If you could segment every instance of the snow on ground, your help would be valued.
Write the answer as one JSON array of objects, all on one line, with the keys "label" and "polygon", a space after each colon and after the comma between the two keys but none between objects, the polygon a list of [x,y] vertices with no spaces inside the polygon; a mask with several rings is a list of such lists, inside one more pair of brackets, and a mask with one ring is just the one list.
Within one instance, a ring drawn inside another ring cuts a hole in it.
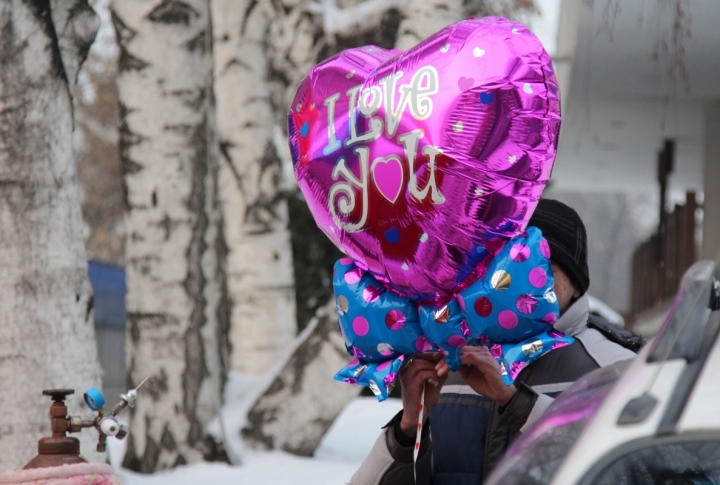
[{"label": "snow on ground", "polygon": [[367,455],[377,439],[383,426],[402,408],[401,401],[397,399],[389,399],[380,403],[373,397],[358,397],[346,407],[324,437],[315,453],[315,459],[331,462],[341,462],[352,463],[356,468]]},{"label": "snow on ground", "polygon": [[[223,424],[234,452],[238,453],[242,464],[238,466],[214,463],[202,463],[179,467],[173,470],[152,475],[141,475],[119,468],[124,450],[124,442],[109,440],[111,460],[125,485],[199,485],[209,483],[216,485],[233,485],[257,483],[264,485],[335,485],[347,483],[375,442],[383,425],[402,408],[399,399],[390,399],[379,404],[374,397],[358,397],[345,408],[323,439],[313,458],[304,458],[278,451],[264,452],[243,449],[239,442],[239,430],[243,423],[250,392],[246,392],[244,402],[233,401],[233,409],[225,409],[223,413]],[[241,396],[243,390],[256,392],[262,379],[231,375],[234,380],[226,392],[231,391],[236,396]],[[231,434],[227,432],[232,429],[237,430]]]},{"label": "snow on ground", "polygon": [[347,483],[356,468],[356,464],[330,462],[298,457],[281,452],[260,452],[247,454],[243,466],[232,466],[224,464],[204,463],[179,467],[173,470],[152,475],[140,475],[125,470],[117,471],[124,485],[202,485],[206,484],[223,485],[257,484],[268,485],[335,485]]}]

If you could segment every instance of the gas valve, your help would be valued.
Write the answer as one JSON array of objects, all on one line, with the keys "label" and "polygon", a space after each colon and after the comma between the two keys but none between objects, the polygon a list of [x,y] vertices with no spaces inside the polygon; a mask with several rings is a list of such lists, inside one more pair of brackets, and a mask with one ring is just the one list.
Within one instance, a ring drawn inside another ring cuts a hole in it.
[{"label": "gas valve", "polygon": [[86,420],[76,417],[67,416],[66,397],[75,393],[73,389],[62,389],[44,390],[43,394],[51,397],[53,402],[50,408],[50,413],[52,436],[40,439],[38,443],[38,455],[23,468],[25,469],[50,467],[85,462],[80,455],[79,439],[68,437],[66,433],[78,433],[84,428],[94,427],[99,433],[97,452],[106,452],[108,436],[123,440],[128,434],[127,429],[118,422],[115,416],[126,407],[134,407],[138,389],[148,380],[149,375],[134,389],[128,391],[120,396],[121,400],[107,414],[104,412],[105,400],[101,392],[97,388],[93,388],[84,393],[84,400],[87,406],[98,415],[92,420]]},{"label": "gas valve", "polygon": [[148,376],[134,389],[129,390],[120,396],[121,400],[108,414],[104,414],[103,408],[105,401],[103,394],[96,388],[92,388],[84,394],[84,399],[87,406],[92,410],[98,413],[92,425],[99,431],[99,439],[97,447],[97,452],[102,452],[106,451],[106,442],[108,436],[121,440],[127,436],[128,432],[126,428],[117,422],[116,415],[126,407],[134,407],[138,389],[148,380]]}]

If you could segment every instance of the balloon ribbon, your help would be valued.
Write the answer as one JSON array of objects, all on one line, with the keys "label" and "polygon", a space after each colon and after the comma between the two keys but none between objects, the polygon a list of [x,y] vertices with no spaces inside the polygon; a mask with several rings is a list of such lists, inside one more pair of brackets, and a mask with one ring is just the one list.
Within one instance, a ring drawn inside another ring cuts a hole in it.
[{"label": "balloon ribbon", "polygon": [[413,453],[413,460],[414,482],[417,483],[417,474],[416,470],[417,458],[419,454],[419,450],[421,443],[424,410],[425,388],[426,385],[424,381],[423,384],[420,400],[419,413],[418,422],[415,445]]}]

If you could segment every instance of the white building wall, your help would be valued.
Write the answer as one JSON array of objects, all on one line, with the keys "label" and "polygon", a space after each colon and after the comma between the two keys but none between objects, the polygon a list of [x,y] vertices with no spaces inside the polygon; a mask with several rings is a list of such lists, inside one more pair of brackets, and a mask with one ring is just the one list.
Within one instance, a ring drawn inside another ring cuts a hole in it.
[{"label": "white building wall", "polygon": [[[683,203],[687,189],[701,193],[707,185],[704,178],[709,163],[720,165],[720,160],[706,158],[706,133],[714,130],[706,120],[706,100],[682,90],[670,90],[665,66],[652,58],[652,44],[663,35],[668,12],[661,8],[643,8],[628,0],[618,0],[620,8],[616,14],[608,13],[604,2],[579,2],[575,0],[562,0],[558,30],[558,45],[554,58],[559,77],[568,76],[562,96],[563,121],[557,158],[547,197],[557,198],[576,208],[586,224],[589,236],[590,293],[626,314],[630,309],[632,254],[635,248],[655,230],[658,221],[659,187],[657,180],[657,154],[666,138],[676,139],[675,170],[670,180],[670,203]],[[688,53],[711,49],[702,32],[693,30],[692,43],[688,45]],[[688,64],[689,85],[701,87],[698,68],[692,57]],[[720,228],[710,240],[719,240],[717,252],[720,257]],[[720,200],[718,200],[715,218],[720,221]],[[701,28],[707,21],[703,20],[692,25]],[[711,214],[706,211],[706,228]]]},{"label": "white building wall", "polygon": [[705,152],[704,156],[705,182],[704,212],[703,225],[703,236],[701,256],[704,259],[710,259],[720,261],[720,99],[707,104],[705,131]]}]

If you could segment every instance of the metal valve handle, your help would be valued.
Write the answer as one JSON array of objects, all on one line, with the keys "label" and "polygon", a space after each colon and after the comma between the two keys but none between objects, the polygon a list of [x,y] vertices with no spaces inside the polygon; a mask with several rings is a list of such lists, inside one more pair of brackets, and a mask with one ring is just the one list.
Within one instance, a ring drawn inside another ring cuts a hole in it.
[{"label": "metal valve handle", "polygon": [[92,388],[84,393],[84,399],[87,406],[92,410],[98,413],[95,419],[90,423],[99,433],[99,439],[97,447],[97,451],[102,452],[106,451],[106,445],[107,437],[111,436],[121,440],[127,436],[128,431],[124,426],[120,425],[115,417],[121,410],[128,406],[133,408],[136,399],[138,389],[149,379],[149,375],[134,389],[130,389],[126,393],[121,395],[121,399],[119,403],[115,405],[109,413],[105,414],[103,408],[106,402],[102,392],[96,388]]},{"label": "metal valve handle", "polygon": [[50,467],[86,462],[80,454],[80,444],[78,439],[67,435],[67,433],[76,433],[85,428],[95,427],[99,433],[97,449],[100,453],[106,451],[106,442],[109,435],[121,440],[127,436],[128,430],[123,426],[119,424],[116,418],[117,413],[128,406],[133,407],[136,399],[138,389],[148,380],[149,376],[135,388],[120,396],[122,400],[108,413],[104,412],[105,399],[100,390],[93,388],[84,393],[84,399],[89,408],[98,414],[91,420],[84,420],[78,417],[68,416],[68,410],[65,401],[67,397],[75,393],[74,389],[49,389],[41,391],[43,395],[51,397],[52,401],[49,412],[52,436],[41,438],[38,442],[38,454],[22,469],[28,469]]}]

